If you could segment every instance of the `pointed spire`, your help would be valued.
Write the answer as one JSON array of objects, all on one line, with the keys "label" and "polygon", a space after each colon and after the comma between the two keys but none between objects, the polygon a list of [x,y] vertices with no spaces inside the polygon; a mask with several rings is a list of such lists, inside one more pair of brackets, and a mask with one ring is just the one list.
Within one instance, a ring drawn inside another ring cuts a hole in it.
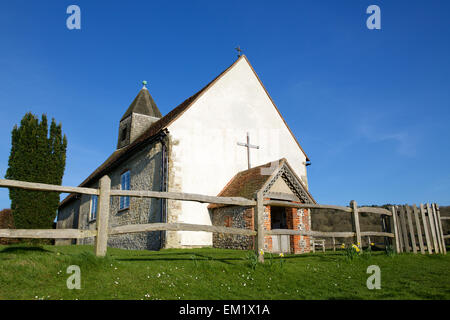
[{"label": "pointed spire", "polygon": [[154,117],[161,118],[162,114],[161,113],[149,92],[146,86],[148,81],[143,80],[143,87],[140,91],[127,110],[121,119],[121,121],[129,116],[133,113],[136,113]]}]

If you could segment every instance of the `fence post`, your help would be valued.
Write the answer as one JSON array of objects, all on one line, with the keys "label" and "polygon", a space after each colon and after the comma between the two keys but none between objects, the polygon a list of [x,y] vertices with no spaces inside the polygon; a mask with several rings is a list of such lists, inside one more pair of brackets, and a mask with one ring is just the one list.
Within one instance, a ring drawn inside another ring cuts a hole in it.
[{"label": "fence post", "polygon": [[443,253],[446,254],[446,245],[445,241],[444,236],[442,225],[441,217],[440,214],[439,205],[435,203],[435,207],[437,216],[437,220],[439,225],[439,230],[441,238],[442,243]]},{"label": "fence post", "polygon": [[430,206],[428,202],[426,205],[428,215],[429,223],[431,231],[431,235],[433,242],[433,246],[436,254],[439,253],[439,247],[437,241],[437,237],[436,230],[434,222],[433,211]]},{"label": "fence post", "polygon": [[394,206],[391,206],[392,217],[393,223],[394,233],[395,239],[395,243],[396,253],[400,253],[400,249],[399,242],[400,241],[399,236],[397,221],[396,211]]},{"label": "fence post", "polygon": [[107,250],[108,228],[109,221],[110,201],[110,195],[111,181],[109,177],[106,175],[100,179],[100,192],[97,207],[97,234],[95,246],[95,252],[96,256],[101,257],[105,256]]},{"label": "fence post", "polygon": [[350,200],[350,206],[352,209],[353,221],[353,225],[354,231],[356,234],[356,238],[358,246],[360,246],[361,252],[362,250],[361,236],[359,220],[359,215],[356,201],[352,200],[351,202]]},{"label": "fence post", "polygon": [[408,233],[406,225],[406,216],[405,205],[404,207],[403,205],[399,207],[399,216],[401,224],[403,243],[404,252],[410,252],[411,250],[411,248],[409,244],[409,240]]},{"label": "fence post", "polygon": [[424,246],[423,241],[423,236],[421,230],[420,222],[418,214],[418,209],[416,205],[414,203],[413,208],[413,210],[415,221],[417,232],[420,250],[421,250],[421,254],[425,254]]},{"label": "fence post", "polygon": [[264,263],[264,253],[263,255],[264,247],[264,210],[265,208],[263,202],[263,196],[262,192],[258,192],[257,195],[257,201],[254,220],[255,218],[255,224],[257,231],[257,238],[256,245],[255,247],[259,262]]},{"label": "fence post", "polygon": [[411,213],[411,209],[409,205],[405,205],[406,216],[408,225],[411,242],[412,249],[414,254],[418,253],[417,252],[417,247],[415,239],[415,234],[413,226]]},{"label": "fence post", "polygon": [[427,219],[425,212],[424,205],[422,204],[420,204],[420,208],[422,220],[424,227],[425,238],[426,242],[426,246],[429,254],[432,254],[432,245],[430,237]]},{"label": "fence post", "polygon": [[436,232],[437,240],[440,253],[443,253],[442,239],[442,235],[440,231],[441,231],[439,225],[440,227],[440,220],[437,214],[436,206],[435,203],[432,203],[431,205],[435,222]]},{"label": "fence post", "polygon": [[[383,232],[391,232],[389,231],[388,230],[388,225],[386,219],[387,216],[385,215],[381,215],[381,227]],[[391,244],[388,237],[384,237],[384,243],[386,248]]]}]

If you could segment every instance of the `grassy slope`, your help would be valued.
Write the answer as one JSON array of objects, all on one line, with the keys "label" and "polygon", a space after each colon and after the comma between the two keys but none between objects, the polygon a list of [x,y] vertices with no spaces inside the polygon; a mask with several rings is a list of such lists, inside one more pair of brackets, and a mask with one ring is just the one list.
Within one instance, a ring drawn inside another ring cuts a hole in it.
[{"label": "grassy slope", "polygon": [[[46,246],[42,248],[10,246],[0,246],[0,299],[118,299],[450,299],[450,256],[405,254],[389,257],[380,252],[373,253],[369,258],[360,257],[350,262],[344,257],[342,252],[285,256],[285,265],[280,269],[278,256],[271,267],[269,263],[252,270],[245,258],[249,252],[206,248],[187,250],[164,250],[157,252],[108,249],[108,256],[102,260],[92,256],[93,248],[89,246],[68,246],[64,247]],[[82,290],[69,290],[66,286],[66,267],[73,264],[81,266]],[[366,268],[373,263],[381,267],[381,290],[368,290],[366,286]]]}]

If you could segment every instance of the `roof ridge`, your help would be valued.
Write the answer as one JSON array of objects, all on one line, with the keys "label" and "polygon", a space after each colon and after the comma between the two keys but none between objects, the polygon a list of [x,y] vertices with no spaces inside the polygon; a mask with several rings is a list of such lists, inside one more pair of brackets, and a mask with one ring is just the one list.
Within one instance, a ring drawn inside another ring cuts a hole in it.
[{"label": "roof ridge", "polygon": [[308,156],[301,146],[299,142],[294,134],[288,125],[278,108],[269,93],[264,85],[256,72],[248,59],[245,55],[242,55],[243,59],[244,57],[246,61],[247,62],[258,81],[276,110],[284,123],[286,127],[291,134],[294,140],[297,144],[298,146],[305,156],[307,161],[311,161],[310,160]]},{"label": "roof ridge", "polygon": [[277,159],[279,160],[270,161],[266,163],[244,170],[240,171],[236,174],[247,172],[245,171],[253,170],[257,168],[260,168],[269,165],[274,162],[282,163],[287,162],[286,158],[282,157],[284,158]]},{"label": "roof ridge", "polygon": [[[241,60],[246,58],[244,54],[234,62],[211,81],[201,89],[185,100],[165,115],[155,122],[129,145],[120,149],[116,150],[96,169],[78,186],[81,187],[85,186],[91,182],[96,177],[108,169],[108,167],[112,165],[127,151],[139,144],[144,142],[165,128],[178,118],[209,88]],[[66,204],[75,194],[69,194],[64,200],[60,202],[60,206]],[[141,91],[145,89],[141,89]],[[150,92],[149,95],[151,97]],[[138,95],[135,99],[140,95]]]},{"label": "roof ridge", "polygon": [[[256,192],[263,190],[269,186],[274,181],[280,177],[280,174],[284,176],[285,172],[279,172],[285,167],[293,175],[287,174],[285,178],[296,181],[299,189],[306,194],[306,197],[314,203],[316,202],[305,185],[292,168],[286,158],[281,158],[281,159],[269,162],[265,164],[248,169],[237,173],[227,182],[225,186],[217,196],[234,197],[243,197],[249,199],[254,199]],[[278,163],[275,169],[271,174],[265,174],[254,169],[259,169],[265,166],[271,165],[274,161]],[[218,208],[228,205],[210,203],[208,209]]]}]

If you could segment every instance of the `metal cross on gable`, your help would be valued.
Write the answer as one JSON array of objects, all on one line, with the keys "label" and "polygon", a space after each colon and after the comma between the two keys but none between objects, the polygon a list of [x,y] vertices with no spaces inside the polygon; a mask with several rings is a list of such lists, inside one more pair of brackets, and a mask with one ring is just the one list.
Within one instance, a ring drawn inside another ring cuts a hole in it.
[{"label": "metal cross on gable", "polygon": [[250,137],[248,131],[247,133],[247,143],[242,143],[238,142],[237,144],[240,146],[243,146],[247,148],[248,167],[249,170],[251,168],[250,155],[250,148],[259,149],[259,146],[254,145],[250,144]]},{"label": "metal cross on gable", "polygon": [[240,57],[242,52],[241,48],[239,47],[241,46],[237,46],[235,49],[238,53],[238,57]]}]

